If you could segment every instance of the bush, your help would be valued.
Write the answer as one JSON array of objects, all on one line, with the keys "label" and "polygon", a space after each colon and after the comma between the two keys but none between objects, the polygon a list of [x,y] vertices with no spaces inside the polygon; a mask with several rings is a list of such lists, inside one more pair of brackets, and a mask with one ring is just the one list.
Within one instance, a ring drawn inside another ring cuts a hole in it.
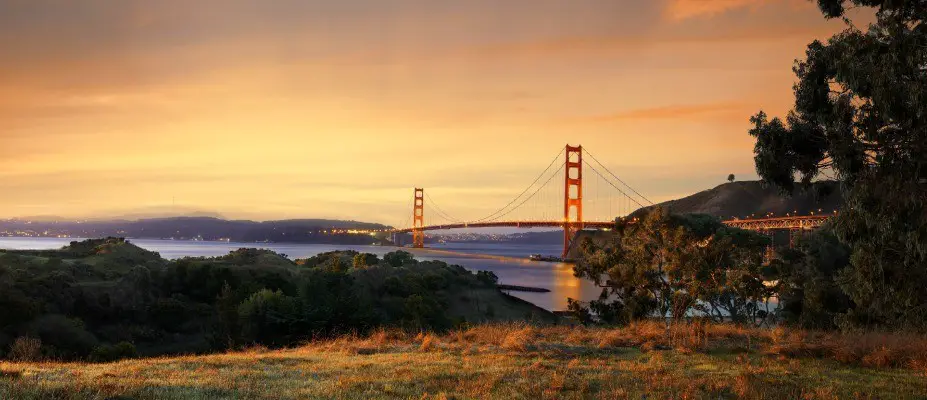
[{"label": "bush", "polygon": [[414,294],[405,299],[404,308],[405,320],[415,329],[445,329],[450,327],[450,322],[445,315],[444,308],[435,298]]},{"label": "bush", "polygon": [[403,251],[398,251],[394,252],[390,252],[384,256],[384,261],[388,264],[393,267],[401,267],[407,264],[415,264],[416,261],[411,253]]},{"label": "bush", "polygon": [[432,273],[428,273],[423,276],[425,286],[430,290],[435,291],[445,289],[448,287],[448,281],[442,276],[438,274]]},{"label": "bush", "polygon": [[98,344],[97,338],[91,333],[86,330],[83,321],[76,318],[72,319],[62,315],[53,314],[40,317],[31,324],[30,331],[41,339],[42,343],[53,348],[54,355],[66,358],[79,358],[89,355]]},{"label": "bush", "polygon": [[377,265],[380,261],[376,255],[368,253],[361,253],[354,256],[353,261],[353,268],[365,268],[371,266]]},{"label": "bush", "polygon": [[297,299],[285,295],[280,291],[272,291],[265,289],[254,294],[242,303],[239,308],[239,314],[242,338],[247,342],[278,346],[288,344],[293,341],[293,335],[297,333],[290,327],[299,317],[299,305]]},{"label": "bush", "polygon": [[92,352],[89,358],[93,362],[111,362],[118,361],[123,359],[136,358],[138,355],[136,348],[132,343],[126,342],[121,342],[115,345],[104,345],[96,347]]},{"label": "bush", "polygon": [[497,275],[490,271],[478,271],[476,275],[477,279],[481,282],[490,286],[494,286],[498,284],[499,279]]},{"label": "bush", "polygon": [[176,331],[180,326],[177,321],[187,321],[188,312],[187,305],[183,302],[175,298],[157,299],[148,309],[150,321],[156,326],[167,331]]},{"label": "bush", "polygon": [[24,337],[18,337],[13,343],[10,349],[9,358],[12,360],[21,362],[32,361],[39,361],[41,358],[41,350],[42,344],[41,339],[23,336]]}]

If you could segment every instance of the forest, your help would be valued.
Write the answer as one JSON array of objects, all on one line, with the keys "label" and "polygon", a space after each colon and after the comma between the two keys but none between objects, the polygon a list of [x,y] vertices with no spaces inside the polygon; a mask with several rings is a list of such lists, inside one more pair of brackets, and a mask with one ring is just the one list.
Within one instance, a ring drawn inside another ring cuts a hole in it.
[{"label": "forest", "polygon": [[408,252],[396,251],[382,257],[348,251],[327,253],[296,261],[266,250],[242,249],[217,258],[190,258],[168,261],[119,237],[75,242],[57,251],[0,251],[0,356],[15,359],[44,359],[110,361],[128,357],[221,351],[255,345],[279,347],[346,333],[362,334],[380,326],[441,331],[474,323],[502,320],[552,320],[552,314],[498,291],[496,276],[488,272],[471,273],[461,267],[439,262],[418,262]]}]

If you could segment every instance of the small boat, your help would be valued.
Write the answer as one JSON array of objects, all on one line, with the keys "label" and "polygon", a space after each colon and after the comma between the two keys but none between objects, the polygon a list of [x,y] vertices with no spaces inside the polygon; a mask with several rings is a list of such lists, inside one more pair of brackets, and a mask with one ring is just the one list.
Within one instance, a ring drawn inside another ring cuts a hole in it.
[{"label": "small boat", "polygon": [[546,262],[561,262],[564,260],[559,257],[551,256],[544,256],[540,254],[533,254],[529,256],[529,259],[533,261]]}]

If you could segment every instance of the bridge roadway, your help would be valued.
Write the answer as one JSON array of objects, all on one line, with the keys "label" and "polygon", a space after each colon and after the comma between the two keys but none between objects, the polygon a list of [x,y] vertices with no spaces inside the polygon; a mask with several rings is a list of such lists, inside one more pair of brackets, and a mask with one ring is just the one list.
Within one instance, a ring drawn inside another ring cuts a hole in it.
[{"label": "bridge roadway", "polygon": [[[726,225],[743,229],[756,231],[779,230],[805,230],[817,228],[824,224],[833,215],[808,215],[810,216],[781,217],[752,219],[737,219],[721,221]],[[505,221],[503,222],[484,222],[437,225],[425,226],[419,230],[424,231],[430,231],[469,228],[489,228],[506,227],[529,228],[562,228],[566,225],[575,226],[579,225],[586,229],[607,229],[615,227],[616,221],[592,221],[579,223],[575,222],[553,221]],[[396,233],[413,233],[414,227],[392,231]]]}]

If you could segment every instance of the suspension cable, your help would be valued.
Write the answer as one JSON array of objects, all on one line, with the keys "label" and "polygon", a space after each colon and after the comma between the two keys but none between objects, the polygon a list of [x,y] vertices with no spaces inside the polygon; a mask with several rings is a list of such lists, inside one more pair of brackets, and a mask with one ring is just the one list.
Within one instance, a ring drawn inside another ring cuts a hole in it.
[{"label": "suspension cable", "polygon": [[449,214],[441,209],[437,204],[430,196],[427,191],[424,195],[439,216],[450,222],[459,223],[463,223],[461,219],[454,218]]},{"label": "suspension cable", "polygon": [[473,221],[473,223],[483,222],[489,220],[495,216],[494,221],[503,216],[509,214],[497,215],[505,210],[517,201],[524,195],[542,179],[558,160],[565,150],[565,147],[557,154],[548,166],[522,193],[517,196],[505,206],[483,218]]},{"label": "suspension cable", "polygon": [[566,166],[562,166],[549,177],[545,183],[540,186],[537,190],[524,200],[516,206],[503,214],[498,216],[491,221],[495,221],[504,217],[510,213],[517,209],[526,202],[532,199],[536,195],[540,192],[540,190],[547,186],[547,184],[563,170]]},{"label": "suspension cable", "polygon": [[[639,196],[644,200],[653,205],[655,204],[644,196],[638,192],[632,187],[622,180],[615,174],[611,171],[603,164],[590,152],[585,148],[583,148],[584,153],[587,154],[607,172],[631,191]],[[609,179],[602,176],[607,180]]]},{"label": "suspension cable", "polygon": [[633,201],[641,207],[645,207],[645,206],[632,197],[626,193],[620,188],[609,180],[591,164],[585,161],[583,162],[588,166],[597,174],[618,191],[627,198]]}]

